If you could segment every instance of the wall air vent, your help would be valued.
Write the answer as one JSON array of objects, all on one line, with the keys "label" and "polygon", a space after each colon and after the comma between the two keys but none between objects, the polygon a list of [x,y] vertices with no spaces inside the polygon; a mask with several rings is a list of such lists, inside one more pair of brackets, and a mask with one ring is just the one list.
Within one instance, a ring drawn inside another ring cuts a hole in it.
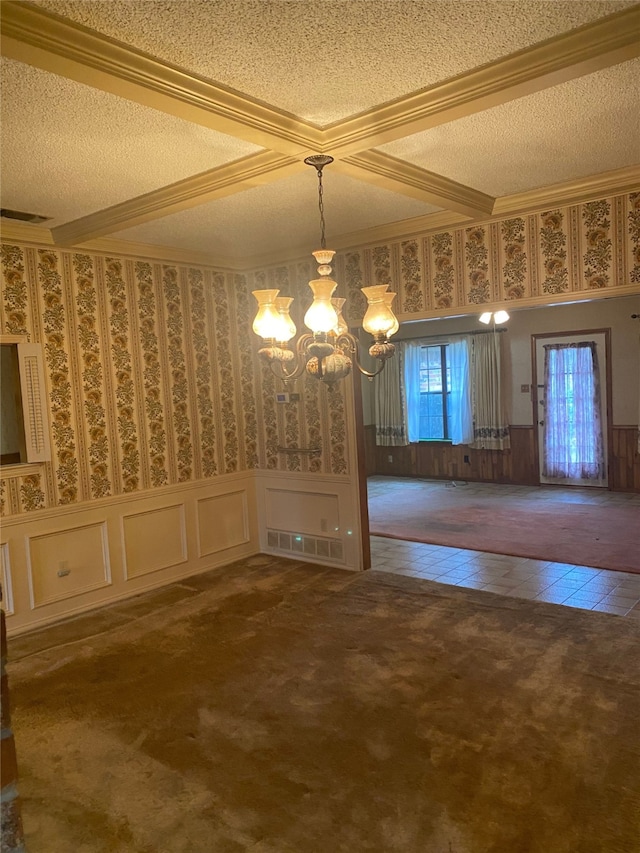
[{"label": "wall air vent", "polygon": [[305,554],[312,557],[318,557],[340,562],[344,562],[343,544],[340,540],[324,538],[273,530],[267,530],[267,546],[271,549]]},{"label": "wall air vent", "polygon": [[53,218],[31,213],[3,208],[0,211],[0,217],[8,219],[26,222],[34,224],[39,224]]}]

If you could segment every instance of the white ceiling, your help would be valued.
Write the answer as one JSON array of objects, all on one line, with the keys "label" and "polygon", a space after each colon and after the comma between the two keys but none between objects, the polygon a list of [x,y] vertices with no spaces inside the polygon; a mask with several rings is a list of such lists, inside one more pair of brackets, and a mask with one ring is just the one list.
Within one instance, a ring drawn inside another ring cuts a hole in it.
[{"label": "white ceiling", "polygon": [[106,237],[181,249],[234,265],[304,253],[318,247],[317,176],[302,160],[321,149],[337,158],[324,175],[328,244],[335,248],[376,239],[386,231],[397,234],[534,208],[556,199],[566,202],[640,186],[640,4],[625,2],[517,2],[349,0],[178,0],[115,0],[15,2],[2,0],[2,207],[46,215],[55,243],[78,244]]}]

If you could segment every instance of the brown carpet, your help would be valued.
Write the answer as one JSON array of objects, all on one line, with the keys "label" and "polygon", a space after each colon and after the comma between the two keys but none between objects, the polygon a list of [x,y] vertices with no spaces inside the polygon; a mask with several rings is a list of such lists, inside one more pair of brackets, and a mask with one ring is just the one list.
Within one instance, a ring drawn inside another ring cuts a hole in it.
[{"label": "brown carpet", "polygon": [[423,493],[416,490],[394,490],[390,496],[376,495],[369,498],[370,533],[375,535],[447,546],[613,570],[640,573],[640,511],[634,506],[599,506],[561,501],[506,497],[489,494],[465,493],[465,487],[448,488],[442,483]]},{"label": "brown carpet", "polygon": [[13,712],[28,849],[34,853],[429,853],[637,853],[640,831],[639,694],[637,656],[640,625],[631,620],[374,572],[359,574],[258,557],[9,643]]}]

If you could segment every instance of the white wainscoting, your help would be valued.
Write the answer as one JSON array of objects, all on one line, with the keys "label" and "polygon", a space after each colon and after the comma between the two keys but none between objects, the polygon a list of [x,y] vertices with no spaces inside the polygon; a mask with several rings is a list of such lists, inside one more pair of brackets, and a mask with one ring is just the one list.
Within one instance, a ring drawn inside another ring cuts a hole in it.
[{"label": "white wainscoting", "polygon": [[8,633],[16,634],[229,563],[260,552],[256,507],[254,471],[147,492],[93,501],[89,504],[32,512],[3,519],[0,551],[3,591]]},{"label": "white wainscoting", "polygon": [[261,551],[316,563],[334,565],[355,570],[362,569],[360,518],[357,487],[350,477],[263,471],[257,471],[256,476],[256,494]]},{"label": "white wainscoting", "polygon": [[111,581],[106,521],[78,525],[35,535],[26,535],[25,540],[31,610],[109,586]]},{"label": "white wainscoting", "polygon": [[178,565],[188,560],[185,508],[184,503],[168,506],[122,516],[124,552],[124,572],[127,579],[138,577]]},{"label": "white wainscoting", "polygon": [[246,491],[238,491],[197,500],[197,506],[198,512],[199,556],[203,557],[248,543],[250,538],[249,510]]},{"label": "white wainscoting", "polygon": [[0,543],[0,582],[2,585],[2,607],[5,611],[5,615],[9,616],[13,614],[14,610],[9,551],[7,541]]}]

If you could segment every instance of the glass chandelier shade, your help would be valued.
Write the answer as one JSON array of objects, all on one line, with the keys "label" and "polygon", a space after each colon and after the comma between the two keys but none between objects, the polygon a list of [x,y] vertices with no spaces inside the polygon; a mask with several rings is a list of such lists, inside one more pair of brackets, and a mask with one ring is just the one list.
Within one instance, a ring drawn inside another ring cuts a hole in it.
[{"label": "glass chandelier shade", "polygon": [[345,298],[332,298],[331,302],[336,312],[338,320],[333,332],[338,336],[339,336],[347,332],[348,328],[342,314],[342,310],[346,300]]},{"label": "glass chandelier shade", "polygon": [[276,338],[278,342],[286,343],[294,337],[297,331],[295,324],[290,316],[290,307],[293,302],[293,297],[276,297],[275,302],[275,306],[280,318],[279,332]]},{"label": "glass chandelier shade", "polygon": [[259,349],[259,355],[285,384],[305,373],[324,382],[331,387],[339,380],[348,376],[354,364],[362,374],[372,378],[382,371],[387,359],[394,355],[395,347],[388,339],[400,328],[391,306],[396,293],[388,292],[389,285],[378,285],[362,288],[368,304],[362,325],[375,339],[368,352],[378,363],[376,370],[369,371],[362,367],[358,358],[358,339],[349,332],[342,312],[346,299],[333,297],[338,284],[330,276],[332,271],[331,264],[335,252],[325,247],[322,169],[334,159],[326,155],[315,155],[305,159],[305,163],[314,167],[318,175],[319,203],[321,223],[321,249],[313,252],[318,266],[318,277],[308,282],[314,299],[304,316],[304,323],[311,332],[300,335],[295,343],[295,353],[287,344],[296,336],[296,326],[290,316],[290,309],[293,299],[289,297],[279,297],[279,290],[269,289],[252,291],[259,306],[253,324],[253,331],[263,339],[264,346]]},{"label": "glass chandelier shade", "polygon": [[313,302],[305,314],[304,323],[314,334],[329,333],[337,326],[338,318],[335,308],[332,304],[331,298],[337,286],[336,282],[329,278],[310,280],[309,285],[313,294]]},{"label": "glass chandelier shade", "polygon": [[258,303],[258,310],[252,326],[254,332],[265,340],[277,340],[277,334],[281,324],[280,316],[275,304],[275,300],[279,292],[278,290],[261,290],[252,292]]},{"label": "glass chandelier shade", "polygon": [[393,312],[392,304],[397,294],[394,292],[388,292],[383,295],[384,302],[385,301],[389,309],[393,315],[394,322],[391,328],[387,333],[387,337],[390,337],[396,333],[399,329],[399,322],[397,318]]},{"label": "glass chandelier shade", "polygon": [[368,307],[364,316],[362,325],[367,332],[375,337],[381,335],[388,336],[396,321],[395,315],[394,315],[389,302],[386,298],[389,285],[376,285],[362,288],[368,302]]}]

